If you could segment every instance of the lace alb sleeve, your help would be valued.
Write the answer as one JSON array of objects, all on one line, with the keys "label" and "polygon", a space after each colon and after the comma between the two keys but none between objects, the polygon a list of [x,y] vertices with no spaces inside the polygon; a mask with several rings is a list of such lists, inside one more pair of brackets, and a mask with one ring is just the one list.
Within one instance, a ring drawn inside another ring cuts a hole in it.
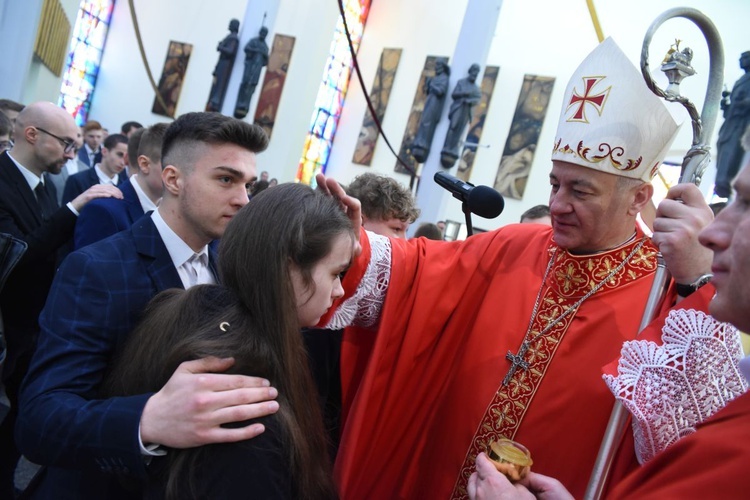
[{"label": "lace alb sleeve", "polygon": [[389,238],[367,231],[371,249],[371,258],[363,277],[353,296],[343,302],[336,311],[330,321],[324,328],[328,329],[339,329],[352,325],[364,327],[374,327],[378,322],[390,279],[391,261],[391,246]]},{"label": "lace alb sleeve", "polygon": [[737,365],[743,356],[739,332],[731,324],[718,322],[712,317],[700,311],[683,309],[670,311],[662,331],[662,346],[647,340],[635,340],[624,343],[616,377],[604,374],[604,379],[616,398],[622,402],[632,416],[636,455],[641,464],[647,462],[677,440],[695,431],[696,425],[715,413],[733,399],[747,391],[747,385]]}]

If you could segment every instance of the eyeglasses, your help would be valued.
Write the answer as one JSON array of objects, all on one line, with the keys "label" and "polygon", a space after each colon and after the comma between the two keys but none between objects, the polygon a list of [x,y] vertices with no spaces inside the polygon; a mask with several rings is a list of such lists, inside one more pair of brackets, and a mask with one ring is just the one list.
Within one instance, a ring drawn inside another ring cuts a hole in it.
[{"label": "eyeglasses", "polygon": [[64,153],[70,153],[76,149],[76,144],[74,140],[70,140],[64,139],[44,129],[39,127],[34,127],[38,130],[56,139],[61,142],[64,147]]}]

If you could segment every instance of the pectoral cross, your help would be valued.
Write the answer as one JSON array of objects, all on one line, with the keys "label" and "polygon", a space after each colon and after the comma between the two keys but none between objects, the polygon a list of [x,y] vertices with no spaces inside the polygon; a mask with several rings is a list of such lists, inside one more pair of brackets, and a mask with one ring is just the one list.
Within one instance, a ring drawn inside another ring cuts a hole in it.
[{"label": "pectoral cross", "polygon": [[514,356],[510,350],[506,355],[506,359],[512,363],[508,372],[502,382],[503,386],[507,386],[514,375],[519,368],[525,371],[529,369],[529,363],[523,359],[529,348],[528,342],[524,341],[520,347],[518,353]]}]

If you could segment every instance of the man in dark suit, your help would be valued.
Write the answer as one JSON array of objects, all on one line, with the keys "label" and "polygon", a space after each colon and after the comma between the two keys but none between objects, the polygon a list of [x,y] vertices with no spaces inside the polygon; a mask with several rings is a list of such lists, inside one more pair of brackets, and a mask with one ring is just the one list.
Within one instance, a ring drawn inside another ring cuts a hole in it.
[{"label": "man in dark suit", "polygon": [[92,167],[101,161],[101,145],[104,139],[104,131],[102,126],[97,120],[89,120],[83,127],[84,146],[78,152],[78,158],[87,166]]},{"label": "man in dark suit", "polygon": [[128,140],[126,136],[119,134],[112,134],[107,137],[101,150],[101,162],[96,164],[93,168],[84,170],[70,176],[66,182],[61,202],[66,203],[71,200],[90,187],[96,184],[110,184],[118,187],[128,179],[127,171],[125,171]]},{"label": "man in dark suit", "polygon": [[145,213],[155,210],[162,195],[163,187],[161,176],[161,149],[164,135],[168,126],[166,123],[157,123],[146,130],[140,139],[138,154],[132,156],[140,171],[118,187],[123,192],[123,199],[102,199],[88,204],[81,214],[76,225],[74,240],[75,250],[129,228]]},{"label": "man in dark suit", "polygon": [[114,498],[140,495],[122,489],[111,473],[131,474],[126,483],[136,486],[146,475],[144,455],[154,454],[152,447],[186,448],[216,442],[237,441],[251,438],[264,430],[260,424],[225,429],[222,424],[250,419],[275,412],[279,405],[271,400],[277,393],[264,381],[252,377],[220,374],[234,361],[211,358],[183,363],[158,393],[100,400],[100,385],[108,367],[150,299],[163,289],[216,281],[213,253],[207,245],[220,237],[229,221],[247,202],[246,187],[255,177],[255,153],[265,149],[268,139],[260,127],[216,113],[188,113],[172,123],[166,133],[163,148],[163,198],[157,210],[138,220],[130,229],[71,253],[60,267],[40,319],[42,334],[24,386],[16,435],[20,448],[32,461],[49,465],[33,498]]},{"label": "man in dark suit", "polygon": [[0,296],[0,307],[3,311],[8,352],[3,377],[9,398],[14,408],[0,427],[0,498],[12,498],[13,471],[19,455],[12,438],[13,425],[17,411],[17,394],[34,348],[39,330],[38,317],[44,305],[55,271],[55,253],[64,243],[72,238],[77,213],[94,197],[121,196],[115,187],[97,185],[62,207],[57,206],[55,187],[46,180],[46,173],[58,173],[67,160],[73,158],[78,127],[67,112],[51,103],[40,102],[29,105],[17,117],[14,131],[15,143],[11,150],[0,155],[0,231],[26,242],[28,247],[17,267],[13,270]]}]

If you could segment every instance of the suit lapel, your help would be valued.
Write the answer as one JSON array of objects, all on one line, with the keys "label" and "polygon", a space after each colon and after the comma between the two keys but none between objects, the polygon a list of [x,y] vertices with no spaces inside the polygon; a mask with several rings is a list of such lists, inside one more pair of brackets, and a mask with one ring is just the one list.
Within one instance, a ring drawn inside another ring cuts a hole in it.
[{"label": "suit lapel", "polygon": [[157,290],[162,291],[171,288],[184,288],[178,273],[164,244],[153,222],[150,217],[142,217],[131,228],[136,248],[139,254],[146,262],[147,270]]},{"label": "suit lapel", "polygon": [[[4,178],[9,188],[9,192],[3,196],[19,197],[26,206],[28,210],[19,210],[17,214],[27,219],[27,223],[31,227],[37,227],[42,224],[41,210],[39,205],[33,192],[29,186],[25,178],[21,173],[15,163],[10,158],[7,153],[3,153],[0,157],[0,177]],[[29,218],[28,214],[32,215]]]},{"label": "suit lapel", "polygon": [[218,240],[215,240],[210,243],[208,247],[209,261],[209,268],[214,278],[216,283],[220,283],[217,262],[218,253],[216,249],[214,249],[218,247]]}]

